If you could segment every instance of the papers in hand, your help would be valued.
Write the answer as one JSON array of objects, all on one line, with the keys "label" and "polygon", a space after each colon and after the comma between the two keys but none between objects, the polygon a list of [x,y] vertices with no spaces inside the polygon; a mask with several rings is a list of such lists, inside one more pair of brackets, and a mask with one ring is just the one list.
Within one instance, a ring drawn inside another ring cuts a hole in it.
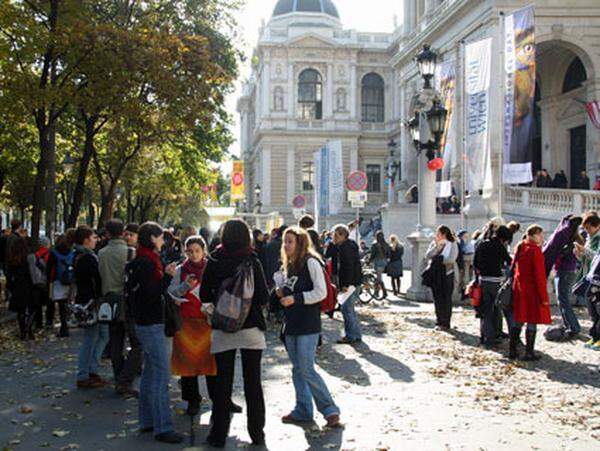
[{"label": "papers in hand", "polygon": [[340,305],[344,305],[351,295],[356,291],[356,287],[354,286],[349,286],[345,292],[340,292],[338,295],[338,302]]},{"label": "papers in hand", "polygon": [[273,280],[277,289],[279,289],[282,288],[285,282],[285,276],[282,271],[278,271],[273,274]]}]

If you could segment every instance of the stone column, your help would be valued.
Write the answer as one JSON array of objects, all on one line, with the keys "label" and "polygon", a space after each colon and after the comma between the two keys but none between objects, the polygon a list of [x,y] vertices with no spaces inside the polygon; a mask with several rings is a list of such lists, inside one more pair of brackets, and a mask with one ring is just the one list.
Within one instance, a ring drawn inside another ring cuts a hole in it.
[{"label": "stone column", "polygon": [[293,119],[295,115],[294,113],[295,109],[295,100],[294,77],[294,72],[293,63],[288,63],[287,86],[288,93],[287,94],[287,115],[289,119]]},{"label": "stone column", "polygon": [[408,35],[414,30],[416,21],[416,0],[403,0],[403,29],[404,35]]},{"label": "stone column", "polygon": [[[261,160],[262,168],[261,200],[264,206],[271,206],[271,189],[272,191],[271,182],[271,149],[267,147],[262,149],[262,156]],[[252,185],[250,188],[250,195],[254,197],[254,188]]]},{"label": "stone column", "polygon": [[[592,122],[588,115],[586,118],[586,141],[587,155],[586,155],[588,175],[593,186],[597,176],[600,176],[600,148],[600,134]],[[587,99],[588,101],[600,99],[600,77],[595,80],[591,80],[587,82]]]},{"label": "stone column", "polygon": [[330,119],[333,115],[333,104],[334,100],[333,85],[333,66],[330,62],[327,65],[327,70],[326,91],[323,96],[325,103],[325,110],[324,119]]},{"label": "stone column", "polygon": [[270,95],[270,65],[268,61],[264,62],[262,77],[262,86],[263,84],[262,92],[263,116],[268,116],[270,111],[270,106],[271,102]]},{"label": "stone column", "polygon": [[356,104],[357,98],[357,70],[356,63],[353,62],[349,65],[351,66],[350,83],[350,112],[351,120],[356,120],[356,114],[357,108]]}]

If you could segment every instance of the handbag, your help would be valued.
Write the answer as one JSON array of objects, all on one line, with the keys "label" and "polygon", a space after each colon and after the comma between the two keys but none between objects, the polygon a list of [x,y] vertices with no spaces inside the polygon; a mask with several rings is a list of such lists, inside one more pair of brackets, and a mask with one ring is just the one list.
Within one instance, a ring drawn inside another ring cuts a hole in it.
[{"label": "handbag", "polygon": [[479,307],[481,303],[482,292],[481,287],[477,279],[475,279],[468,284],[465,290],[465,295],[471,299],[471,307]]},{"label": "handbag", "polygon": [[512,289],[514,277],[514,270],[519,254],[519,250],[516,255],[510,268],[507,275],[507,279],[502,283],[499,289],[495,299],[495,305],[500,309],[504,311],[508,311],[512,309],[513,305],[513,289]]}]

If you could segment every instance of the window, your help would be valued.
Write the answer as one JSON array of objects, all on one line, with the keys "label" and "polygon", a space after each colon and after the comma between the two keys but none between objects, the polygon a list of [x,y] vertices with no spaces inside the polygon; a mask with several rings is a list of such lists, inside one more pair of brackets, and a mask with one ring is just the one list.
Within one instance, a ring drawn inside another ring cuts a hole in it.
[{"label": "window", "polygon": [[377,193],[381,192],[381,165],[375,164],[366,164],[366,172],[368,180],[368,184],[367,191],[373,193]]},{"label": "window", "polygon": [[582,86],[582,83],[587,80],[587,74],[584,66],[582,62],[579,57],[576,57],[570,64],[567,70],[563,83],[563,87],[562,92],[566,93]]},{"label": "window", "polygon": [[314,162],[304,162],[302,165],[302,190],[306,192],[313,191],[314,187]]},{"label": "window", "polygon": [[322,119],[322,83],[321,76],[315,69],[307,69],[302,72],[299,77],[298,94],[298,102],[300,110],[300,117],[305,120],[318,119],[318,120]]},{"label": "window", "polygon": [[379,123],[384,122],[384,80],[377,74],[371,73],[364,76],[362,80],[362,122]]}]

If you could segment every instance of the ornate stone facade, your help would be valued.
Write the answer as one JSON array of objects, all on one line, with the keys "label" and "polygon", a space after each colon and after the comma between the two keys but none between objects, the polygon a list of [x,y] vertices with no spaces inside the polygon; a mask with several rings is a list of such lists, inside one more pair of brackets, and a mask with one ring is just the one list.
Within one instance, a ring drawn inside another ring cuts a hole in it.
[{"label": "ornate stone facade", "polygon": [[[441,61],[456,61],[457,82],[455,116],[463,116],[463,45],[489,36],[493,40],[492,87],[491,129],[494,180],[499,180],[498,166],[502,143],[502,15],[532,3],[528,0],[403,0],[404,22],[392,33],[364,33],[344,28],[331,1],[303,2],[320,5],[317,11],[302,11],[303,0],[280,0],[270,21],[260,31],[260,38],[253,57],[253,72],[238,103],[242,126],[241,145],[247,171],[248,199],[253,200],[253,186],[261,184],[264,209],[291,215],[291,199],[297,194],[306,194],[310,212],[312,195],[310,188],[312,153],[329,140],[342,139],[344,152],[344,173],[354,169],[370,170],[376,192],[370,194],[368,212],[373,214],[390,198],[403,197],[387,192],[386,177],[389,156],[388,141],[393,138],[400,144],[396,154],[401,163],[401,183],[395,183],[396,191],[417,182],[417,163],[413,147],[401,124],[410,117],[410,101],[422,83],[413,60],[414,56],[424,43],[429,43],[440,55]],[[534,143],[534,167],[547,169],[552,174],[564,168],[570,183],[578,170],[587,169],[591,179],[600,174],[600,135],[587,116],[582,102],[600,99],[600,6],[599,0],[537,0],[535,15],[536,26],[538,134]],[[378,91],[367,91],[363,82],[368,74],[376,74],[382,79],[382,113],[377,105]],[[462,122],[457,120],[454,147],[461,153],[463,148]],[[486,204],[490,216],[499,210],[497,195]],[[310,92],[320,92],[318,104],[304,102]],[[455,167],[451,175],[459,187],[460,169]],[[351,218],[352,212],[347,207],[342,216],[331,220]],[[319,88],[308,78],[316,76]]]}]

